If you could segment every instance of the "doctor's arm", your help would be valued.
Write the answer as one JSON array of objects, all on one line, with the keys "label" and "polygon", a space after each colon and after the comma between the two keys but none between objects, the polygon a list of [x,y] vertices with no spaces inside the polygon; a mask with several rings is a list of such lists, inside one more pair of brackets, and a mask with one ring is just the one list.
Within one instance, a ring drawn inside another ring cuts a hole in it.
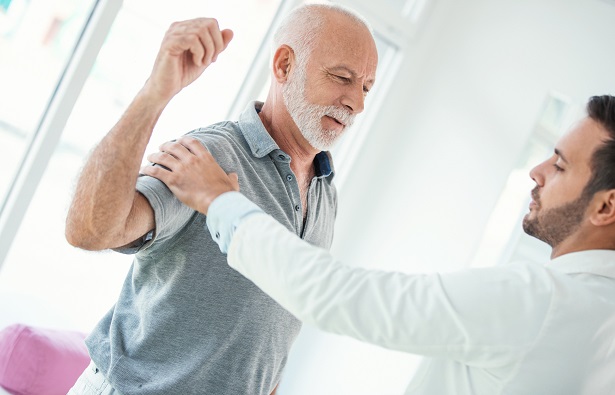
[{"label": "doctor's arm", "polygon": [[408,308],[406,301],[411,300],[412,294],[407,292],[409,282],[404,274],[369,271],[345,266],[334,260],[328,252],[310,245],[287,230],[239,192],[236,174],[227,175],[217,164],[209,152],[197,141],[187,136],[166,145],[165,152],[150,155],[147,159],[164,166],[157,167],[147,166],[141,172],[159,179],[185,204],[207,216],[207,227],[223,252],[228,254],[229,264],[257,285],[298,318],[328,331],[352,336],[359,339],[397,349],[401,347],[408,332],[400,322],[406,321]]},{"label": "doctor's arm", "polygon": [[436,330],[420,323],[431,318],[422,316],[421,311],[427,307],[418,304],[429,303],[428,288],[437,284],[437,277],[370,270],[347,266],[334,259],[328,251],[314,246],[297,237],[238,192],[225,194],[213,201],[209,209],[207,221],[212,236],[216,237],[222,250],[228,249],[228,264],[250,280],[299,319],[328,332],[350,336],[360,340],[397,350],[416,352],[416,343],[430,344],[434,341],[431,336]]},{"label": "doctor's arm", "polygon": [[[391,349],[430,356],[451,358],[478,363],[484,360],[493,363],[495,355],[504,360],[524,350],[524,345],[531,344],[540,327],[541,320],[526,320],[530,311],[539,313],[549,306],[538,306],[534,291],[528,289],[526,276],[498,268],[462,271],[458,273],[420,275],[364,269],[345,265],[334,259],[329,252],[309,244],[285,228],[239,192],[236,176],[224,173],[204,147],[195,141],[180,140],[174,150],[172,157],[163,163],[168,170],[161,167],[149,168],[150,175],[160,178],[185,204],[207,215],[207,227],[223,253],[228,253],[228,264],[249,279],[300,320],[332,333],[341,334]],[[186,169],[181,163],[190,163]]]}]

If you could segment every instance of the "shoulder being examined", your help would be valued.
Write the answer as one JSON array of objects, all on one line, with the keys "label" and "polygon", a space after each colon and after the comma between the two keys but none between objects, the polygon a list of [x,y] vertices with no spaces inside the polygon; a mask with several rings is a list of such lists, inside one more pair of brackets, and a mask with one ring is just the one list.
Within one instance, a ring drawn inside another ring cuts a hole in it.
[{"label": "shoulder being examined", "polygon": [[201,142],[221,165],[227,163],[244,160],[251,156],[251,152],[248,144],[244,137],[242,132],[237,123],[232,121],[225,121],[214,124],[193,130],[184,135],[195,138]]}]

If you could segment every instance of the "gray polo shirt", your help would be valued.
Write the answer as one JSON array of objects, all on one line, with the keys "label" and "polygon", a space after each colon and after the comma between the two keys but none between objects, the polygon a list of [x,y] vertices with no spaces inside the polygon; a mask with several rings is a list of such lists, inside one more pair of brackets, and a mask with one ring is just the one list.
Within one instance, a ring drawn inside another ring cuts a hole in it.
[{"label": "gray polo shirt", "polygon": [[[92,359],[116,390],[124,394],[162,394],[269,395],[279,380],[291,346],[300,330],[300,322],[254,285],[227,265],[226,260],[206,228],[206,217],[184,205],[157,179],[141,176],[136,187],[149,201],[155,212],[156,229],[151,239],[133,251],[125,248],[122,252],[137,252],[116,304],[98,324],[86,341]],[[243,193],[286,227],[314,245],[329,248],[332,240],[336,205],[336,192],[332,182],[333,173],[329,153],[319,153],[314,162],[316,174],[309,188],[307,220],[304,227],[299,188],[291,168],[289,155],[280,150],[263,126],[257,113],[263,103],[252,102],[236,122],[223,122],[188,133],[204,144],[226,172],[237,172]]]}]

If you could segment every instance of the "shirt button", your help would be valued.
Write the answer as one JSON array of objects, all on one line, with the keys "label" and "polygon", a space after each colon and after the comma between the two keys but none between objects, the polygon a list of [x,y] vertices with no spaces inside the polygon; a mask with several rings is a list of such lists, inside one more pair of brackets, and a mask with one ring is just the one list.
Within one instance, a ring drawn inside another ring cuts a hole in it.
[{"label": "shirt button", "polygon": [[279,153],[278,158],[281,160],[285,160],[286,158],[284,155],[280,154]]},{"label": "shirt button", "polygon": [[292,175],[288,174],[290,175],[287,175],[286,177],[288,181],[292,181],[293,179]]},{"label": "shirt button", "polygon": [[220,233],[218,232],[217,231],[215,235],[216,239],[219,239],[220,237]]},{"label": "shirt button", "polygon": [[295,208],[296,211],[298,211],[302,208],[298,205],[296,205]]}]

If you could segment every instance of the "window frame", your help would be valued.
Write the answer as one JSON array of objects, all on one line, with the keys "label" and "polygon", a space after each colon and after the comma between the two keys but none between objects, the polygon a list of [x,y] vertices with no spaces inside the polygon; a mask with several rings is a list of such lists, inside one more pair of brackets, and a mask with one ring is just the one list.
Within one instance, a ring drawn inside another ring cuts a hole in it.
[{"label": "window frame", "polygon": [[95,0],[92,9],[59,81],[35,131],[28,142],[26,152],[17,170],[0,209],[0,271],[39,183],[59,141],[67,121],[95,62],[97,56],[123,3],[123,0]]}]

